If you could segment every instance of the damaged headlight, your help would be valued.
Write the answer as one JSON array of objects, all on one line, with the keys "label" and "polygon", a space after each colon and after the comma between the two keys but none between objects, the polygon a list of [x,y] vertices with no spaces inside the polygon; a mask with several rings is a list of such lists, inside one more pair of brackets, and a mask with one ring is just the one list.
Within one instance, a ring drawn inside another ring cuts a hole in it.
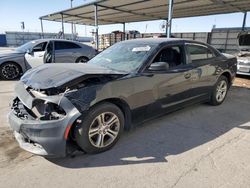
[{"label": "damaged headlight", "polygon": [[55,120],[63,118],[66,114],[66,113],[58,104],[47,101],[45,100],[47,99],[42,99],[40,98],[45,98],[48,96],[45,91],[38,91],[33,89],[29,89],[28,91],[35,99],[33,102],[33,107],[31,110],[36,119],[37,118],[41,120]]}]

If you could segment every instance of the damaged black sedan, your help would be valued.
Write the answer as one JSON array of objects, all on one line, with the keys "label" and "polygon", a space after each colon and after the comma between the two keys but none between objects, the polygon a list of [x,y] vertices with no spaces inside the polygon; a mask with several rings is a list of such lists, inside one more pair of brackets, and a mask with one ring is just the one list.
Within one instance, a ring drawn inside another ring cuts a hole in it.
[{"label": "damaged black sedan", "polygon": [[16,86],[15,90],[16,96],[13,101],[12,110],[9,116],[9,121],[17,140],[22,148],[30,152],[40,155],[64,156],[73,150],[69,148],[79,148],[88,153],[96,153],[108,150],[117,142],[124,129],[129,129],[131,125],[184,107],[195,103],[208,102],[213,105],[220,105],[224,100],[235,76],[237,67],[237,59],[233,56],[222,54],[212,47],[203,43],[178,39],[138,39],[118,43],[107,49],[95,57],[86,64],[46,64],[30,70],[23,76]]}]

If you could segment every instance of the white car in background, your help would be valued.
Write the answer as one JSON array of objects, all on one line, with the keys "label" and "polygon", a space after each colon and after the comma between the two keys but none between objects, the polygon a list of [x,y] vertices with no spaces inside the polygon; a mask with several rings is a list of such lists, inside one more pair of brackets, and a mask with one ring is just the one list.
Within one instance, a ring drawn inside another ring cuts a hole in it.
[{"label": "white car in background", "polygon": [[0,78],[7,80],[11,80],[15,79],[19,77],[29,69],[36,67],[45,63],[84,63],[86,62],[96,55],[97,51],[93,48],[87,45],[83,44],[79,42],[72,41],[59,39],[38,39],[40,40],[35,40],[27,43],[13,50],[5,51],[0,51]]},{"label": "white car in background", "polygon": [[237,56],[237,62],[238,60],[237,67],[237,74],[243,75],[247,75],[250,76],[250,33],[244,32],[242,33],[240,33],[238,38],[239,42],[239,47],[240,51],[238,55]]}]

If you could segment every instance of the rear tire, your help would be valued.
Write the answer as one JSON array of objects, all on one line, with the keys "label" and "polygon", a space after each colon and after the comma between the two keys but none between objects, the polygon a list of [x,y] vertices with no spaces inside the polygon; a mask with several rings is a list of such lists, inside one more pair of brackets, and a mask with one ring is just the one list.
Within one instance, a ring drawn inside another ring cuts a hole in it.
[{"label": "rear tire", "polygon": [[90,60],[86,57],[79,57],[78,59],[77,57],[76,63],[86,63]]},{"label": "rear tire", "polygon": [[14,80],[20,77],[21,75],[21,71],[22,73],[21,67],[17,64],[13,62],[9,62],[2,64],[0,67],[0,77],[4,80]]},{"label": "rear tire", "polygon": [[220,76],[214,87],[211,95],[210,104],[215,106],[218,105],[222,104],[224,101],[227,95],[229,87],[229,83],[227,77],[226,77],[222,75],[221,78]]},{"label": "rear tire", "polygon": [[87,153],[98,153],[103,152],[109,149],[115,145],[119,138],[124,128],[124,117],[123,113],[120,108],[113,104],[105,102],[98,105],[92,108],[85,117],[81,124],[75,128],[75,135],[76,141],[79,147]]}]

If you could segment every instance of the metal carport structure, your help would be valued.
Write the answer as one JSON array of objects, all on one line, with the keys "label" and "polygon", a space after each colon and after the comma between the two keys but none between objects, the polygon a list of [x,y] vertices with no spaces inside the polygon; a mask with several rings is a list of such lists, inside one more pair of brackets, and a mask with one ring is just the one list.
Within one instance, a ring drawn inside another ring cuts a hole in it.
[{"label": "metal carport structure", "polygon": [[124,24],[123,29],[125,33],[125,23],[134,22],[156,20],[167,20],[168,25],[167,36],[169,37],[171,33],[172,18],[179,18],[220,14],[240,12],[245,13],[243,24],[243,28],[244,28],[246,20],[247,11],[250,11],[250,0],[125,0],[96,0],[83,4],[83,5],[53,13],[40,17],[42,31],[43,33],[43,20],[62,22],[62,31],[64,34],[64,23],[71,23],[85,25],[91,25],[96,27],[96,46],[98,49],[98,25],[117,24]]}]

